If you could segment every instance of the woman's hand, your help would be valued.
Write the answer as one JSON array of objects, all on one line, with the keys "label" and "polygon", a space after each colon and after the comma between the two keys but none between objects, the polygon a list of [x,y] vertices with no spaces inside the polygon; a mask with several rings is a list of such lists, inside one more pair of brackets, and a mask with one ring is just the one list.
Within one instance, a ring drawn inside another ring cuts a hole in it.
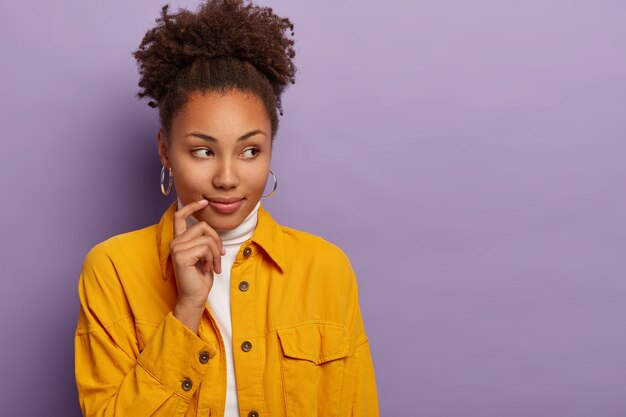
[{"label": "woman's hand", "polygon": [[221,256],[225,254],[221,239],[217,232],[204,221],[199,222],[187,229],[186,219],[193,213],[206,207],[208,202],[204,200],[189,203],[175,212],[173,221],[174,237],[170,243],[170,247],[178,292],[177,304],[174,310],[174,316],[193,331],[197,333],[198,326],[206,304],[208,295],[213,285],[214,273],[221,273]]}]

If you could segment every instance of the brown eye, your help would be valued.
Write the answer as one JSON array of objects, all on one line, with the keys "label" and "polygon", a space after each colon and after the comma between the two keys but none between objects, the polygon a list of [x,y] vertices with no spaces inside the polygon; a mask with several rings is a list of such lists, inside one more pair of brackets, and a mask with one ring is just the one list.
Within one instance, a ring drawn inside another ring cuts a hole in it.
[{"label": "brown eye", "polygon": [[212,155],[212,151],[208,149],[203,148],[201,149],[197,149],[192,151],[192,155],[193,154],[198,157],[203,159],[208,158],[211,153]]},{"label": "brown eye", "polygon": [[[256,148],[249,148],[244,151],[244,154],[248,153],[248,157],[247,155],[246,159],[251,159],[255,157],[260,153],[260,149]],[[254,154],[251,154],[252,151]],[[254,153],[255,151],[256,153]]]}]

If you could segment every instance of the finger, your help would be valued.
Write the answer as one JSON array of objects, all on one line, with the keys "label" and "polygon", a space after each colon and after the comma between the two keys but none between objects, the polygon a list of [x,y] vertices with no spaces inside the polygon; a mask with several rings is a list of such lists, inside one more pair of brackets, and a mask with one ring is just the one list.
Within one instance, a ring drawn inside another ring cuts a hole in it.
[{"label": "finger", "polygon": [[184,251],[179,252],[178,256],[181,264],[187,267],[195,267],[199,263],[203,263],[203,266],[209,265],[209,269],[212,270],[213,258],[213,253],[209,245],[204,244],[200,244],[189,248]]},{"label": "finger", "polygon": [[221,262],[219,258],[219,253],[216,258],[215,247],[209,246],[204,246],[206,255],[203,259],[202,271],[205,273],[210,273],[212,278],[214,273],[219,275],[221,272]]},{"label": "finger", "polygon": [[213,255],[213,266],[215,272],[216,270],[216,273],[221,274],[222,271],[221,266],[221,253],[220,249],[216,246],[214,249],[217,251],[217,255],[215,252]]},{"label": "finger", "polygon": [[174,213],[173,225],[174,233],[174,239],[181,234],[187,229],[186,224],[186,219],[193,213],[203,208],[205,208],[208,202],[206,199],[191,202],[182,207]]},{"label": "finger", "polygon": [[187,241],[172,241],[172,247],[173,251],[181,252],[202,244],[211,245],[218,247],[218,244],[212,236],[205,235],[201,235]]},{"label": "finger", "polygon": [[201,266],[202,273],[206,274],[210,274],[211,277],[213,277],[213,272],[212,265],[210,257],[204,257],[202,263],[202,268]]},{"label": "finger", "polygon": [[220,248],[220,252],[225,253],[221,237],[215,230],[204,221],[200,221],[195,224],[177,236],[177,240],[182,242],[189,241],[199,236],[206,235],[213,237],[217,243],[218,247]]},{"label": "finger", "polygon": [[209,246],[213,255],[213,260],[214,266],[216,273],[221,273],[221,259],[222,253],[220,252],[219,243],[218,244],[213,236],[202,235],[188,241],[180,242],[175,242],[172,246],[172,251],[177,253],[183,252],[189,249],[200,245],[204,245]]}]

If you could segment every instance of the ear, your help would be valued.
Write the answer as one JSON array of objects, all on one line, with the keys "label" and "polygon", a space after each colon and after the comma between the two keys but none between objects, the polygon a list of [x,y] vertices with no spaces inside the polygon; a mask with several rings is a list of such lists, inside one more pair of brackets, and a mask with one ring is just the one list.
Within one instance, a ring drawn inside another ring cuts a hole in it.
[{"label": "ear", "polygon": [[157,141],[158,151],[159,157],[163,166],[167,168],[171,168],[168,155],[168,147],[166,137],[162,128],[159,128],[157,135]]}]

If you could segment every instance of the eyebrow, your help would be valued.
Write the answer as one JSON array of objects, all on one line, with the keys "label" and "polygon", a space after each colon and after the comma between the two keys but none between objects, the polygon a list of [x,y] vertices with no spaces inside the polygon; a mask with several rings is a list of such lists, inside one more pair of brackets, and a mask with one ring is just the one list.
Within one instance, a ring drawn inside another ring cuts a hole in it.
[{"label": "eyebrow", "polygon": [[[217,139],[209,135],[203,133],[197,132],[192,132],[183,136],[187,137],[191,136],[195,137],[211,142],[217,142]],[[256,129],[245,134],[238,138],[237,142],[243,141],[255,135],[260,134],[267,136],[262,130]]]}]

